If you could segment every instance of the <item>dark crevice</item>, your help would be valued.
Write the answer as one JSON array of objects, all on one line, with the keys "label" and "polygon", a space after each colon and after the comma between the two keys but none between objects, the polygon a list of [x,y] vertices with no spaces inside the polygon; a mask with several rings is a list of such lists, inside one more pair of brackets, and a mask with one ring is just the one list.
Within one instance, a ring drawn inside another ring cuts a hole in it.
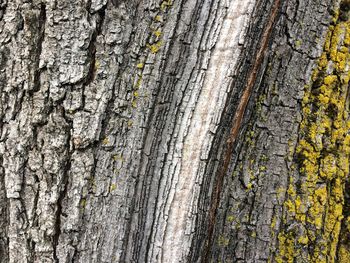
[{"label": "dark crevice", "polygon": [[341,222],[341,227],[339,235],[339,240],[337,244],[337,247],[336,256],[339,263],[341,258],[340,255],[340,247],[345,247],[347,251],[350,251],[350,220],[349,222],[350,214],[350,178],[347,178],[344,189],[344,197],[343,214],[342,212],[343,218]]},{"label": "dark crevice", "polygon": [[91,40],[88,47],[88,58],[90,58],[90,65],[88,73],[86,77],[83,81],[83,86],[87,86],[92,83],[95,78],[96,72],[96,65],[95,67],[96,61],[96,52],[97,38],[102,32],[102,28],[104,21],[105,17],[106,7],[105,7],[96,12],[98,13],[97,24],[96,28],[93,33]]},{"label": "dark crevice", "polygon": [[[139,195],[132,198],[131,205],[131,214],[133,215],[137,209],[135,204],[141,199],[144,207],[147,206],[149,190],[144,190],[147,183],[146,180],[153,180],[151,178],[147,178],[142,180],[144,175],[141,175],[142,163],[145,162],[145,156],[149,157],[146,174],[151,174],[152,166],[156,158],[152,158],[151,156],[147,156],[144,152],[147,137],[150,131],[153,127],[157,127],[156,123],[162,115],[167,113],[167,111],[161,111],[156,114],[157,110],[157,106],[161,105],[163,97],[162,90],[163,86],[159,83],[166,83],[167,79],[165,74],[161,74],[158,84],[153,93],[154,98],[154,102],[148,110],[147,124],[145,126],[144,136],[142,139],[142,148],[143,154],[142,154],[138,171],[136,171],[137,177],[134,188],[136,192],[141,183],[143,184],[142,191]],[[153,212],[153,218],[150,234],[145,238],[143,237],[138,239],[133,249],[138,252],[133,253],[135,260],[147,260],[151,244],[151,239],[155,222],[155,209]],[[133,224],[135,224],[134,220],[130,220],[127,225],[126,231],[125,232],[127,237],[124,243],[122,257],[121,255],[121,260],[123,263],[126,259],[130,243],[130,239],[135,239],[135,237],[131,235],[136,233],[131,230]],[[156,152],[158,146],[159,148],[159,143],[157,134],[162,132],[165,128],[163,126],[158,128],[153,136],[152,145],[152,152]],[[137,217],[138,222],[136,223],[141,230],[147,222],[144,219],[146,213],[152,213],[151,211],[146,212],[140,211],[141,215]],[[175,41],[175,37],[169,37],[169,46],[162,58],[169,57],[173,45]],[[138,250],[146,240],[146,250],[145,258],[140,258]],[[140,57],[144,56],[147,57],[148,47],[143,46],[140,52]],[[162,66],[160,66],[160,72],[162,72],[166,66],[166,60],[162,59]],[[151,39],[153,34],[149,34],[145,41],[147,44]],[[179,12],[176,19],[176,24],[174,29],[179,22],[179,19],[181,12]],[[168,11],[165,11],[163,15],[166,17],[162,18],[165,20],[168,15]],[[182,10],[183,4],[181,0],[179,9]],[[162,170],[159,180],[163,177],[163,172]],[[155,199],[157,201],[161,198],[157,195]],[[169,104],[164,104],[167,108]],[[166,153],[163,159],[164,161],[166,157]],[[119,1],[115,1],[116,4]],[[168,147],[167,143],[166,147]]]},{"label": "dark crevice", "polygon": [[66,155],[65,165],[62,178],[60,185],[63,189],[60,189],[59,197],[57,203],[57,208],[55,218],[56,218],[55,227],[55,233],[53,237],[53,257],[56,263],[60,263],[57,255],[57,249],[59,242],[59,238],[62,232],[61,227],[62,229],[61,220],[61,216],[65,216],[63,213],[63,203],[64,199],[67,195],[69,179],[69,175],[71,168],[72,157],[73,151],[70,147],[71,139],[71,132],[70,128],[74,124],[65,116],[65,112],[62,106],[58,108],[59,112],[60,110],[62,117],[70,124],[65,127],[67,136],[66,145],[67,145],[66,149],[68,149]]},{"label": "dark crevice", "polygon": [[6,13],[7,4],[7,0],[0,0],[0,21],[2,21],[5,11]]},{"label": "dark crevice", "polygon": [[40,86],[41,86],[40,82],[40,78],[41,72],[46,69],[45,68],[41,69],[39,68],[40,62],[40,58],[42,51],[43,43],[45,39],[45,26],[47,17],[46,16],[46,6],[43,2],[40,6],[40,12],[38,20],[38,37],[37,42],[34,46],[33,54],[34,52],[35,69],[33,81],[33,90],[30,92],[35,92],[40,90]]},{"label": "dark crevice", "polygon": [[8,262],[9,248],[8,228],[9,216],[9,201],[6,196],[5,181],[5,171],[3,165],[3,158],[0,154],[0,198],[2,206],[0,208],[0,259],[4,259],[4,262]]}]

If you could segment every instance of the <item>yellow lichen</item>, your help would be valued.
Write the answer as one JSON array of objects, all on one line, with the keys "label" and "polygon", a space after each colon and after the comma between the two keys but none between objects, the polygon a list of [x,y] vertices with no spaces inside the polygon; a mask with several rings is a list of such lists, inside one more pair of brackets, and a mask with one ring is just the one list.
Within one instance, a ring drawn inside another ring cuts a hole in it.
[{"label": "yellow lichen", "polygon": [[271,229],[274,230],[276,226],[277,221],[276,217],[273,217],[271,223]]},{"label": "yellow lichen", "polygon": [[86,198],[82,198],[80,201],[80,207],[82,211],[85,209],[87,201]]},{"label": "yellow lichen", "polygon": [[110,192],[114,191],[117,187],[116,184],[111,184],[110,187]]},{"label": "yellow lichen", "polygon": [[267,167],[265,166],[260,166],[259,169],[260,172],[265,172],[267,169]]},{"label": "yellow lichen", "polygon": [[[286,214],[282,221],[304,230],[296,233],[292,230],[285,230],[280,233],[278,238],[279,242],[278,251],[276,258],[276,262],[293,262],[294,258],[300,249],[304,246],[313,245],[313,250],[301,255],[303,262],[335,262],[343,212],[345,179],[349,173],[350,144],[348,115],[346,111],[348,87],[350,76],[350,22],[341,20],[336,17],[334,21],[335,25],[330,26],[324,46],[324,51],[319,60],[318,66],[313,72],[311,85],[305,86],[305,93],[302,104],[303,119],[300,126],[300,139],[295,150],[298,157],[298,163],[301,178],[297,192],[291,179],[287,194],[287,198],[284,203]],[[338,254],[341,262],[349,262],[349,251],[340,246]]]},{"label": "yellow lichen", "polygon": [[308,244],[309,239],[308,238],[306,235],[304,236],[300,236],[298,239],[298,243],[305,245]]},{"label": "yellow lichen", "polygon": [[137,102],[134,98],[134,100],[132,100],[131,104],[133,108],[136,108],[137,106]]},{"label": "yellow lichen", "polygon": [[227,217],[227,221],[230,223],[232,223],[235,219],[236,218],[232,215],[231,215]]},{"label": "yellow lichen", "polygon": [[256,231],[252,231],[251,236],[251,237],[256,238],[257,234]]},{"label": "yellow lichen", "polygon": [[350,250],[348,249],[344,246],[340,246],[338,254],[339,255],[338,262],[341,263],[346,263],[350,262]]},{"label": "yellow lichen", "polygon": [[164,11],[169,7],[172,5],[172,1],[170,0],[164,0],[161,4],[160,10],[161,9],[163,11]]},{"label": "yellow lichen", "polygon": [[253,187],[252,183],[248,183],[247,186],[247,190],[253,189],[251,188]]},{"label": "yellow lichen", "polygon": [[94,69],[94,71],[97,71],[100,67],[100,62],[97,60],[95,60]]},{"label": "yellow lichen", "polygon": [[142,76],[139,76],[137,79],[135,86],[135,89],[139,89],[141,87],[142,81]]},{"label": "yellow lichen", "polygon": [[293,263],[296,253],[294,244],[294,240],[293,236],[289,233],[290,234],[282,234],[280,233],[278,237],[279,245],[280,245],[279,250],[280,254],[275,259],[277,263]]},{"label": "yellow lichen", "polygon": [[158,15],[156,15],[154,19],[156,20],[154,21],[161,22],[162,20],[162,16]]},{"label": "yellow lichen", "polygon": [[141,62],[139,63],[135,66],[139,69],[143,69],[144,65],[145,64]]},{"label": "yellow lichen", "polygon": [[162,32],[159,30],[157,30],[152,33],[158,38],[162,35]]},{"label": "yellow lichen", "polygon": [[[154,22],[156,22],[157,26],[156,28],[154,25],[156,23],[152,23],[152,25],[148,28],[150,33],[150,36],[149,36],[151,40],[146,46],[147,55],[152,54],[157,54],[161,48],[163,44],[162,40],[160,39],[163,33],[162,32],[162,28],[163,16],[166,15],[167,10],[172,6],[172,0],[164,0],[160,3],[159,12],[154,17]],[[142,75],[139,74],[134,80],[134,89],[136,90],[140,88],[142,83]],[[137,104],[138,92],[134,90],[133,97],[131,103],[131,107],[136,109]],[[143,62],[139,62],[136,66],[137,69],[142,70],[145,66]],[[150,95],[146,93],[142,96],[146,98]],[[156,37],[155,42],[151,39],[154,39],[154,35]]]},{"label": "yellow lichen", "polygon": [[123,156],[120,154],[116,154],[114,155],[113,156],[113,160],[118,161],[124,161]]},{"label": "yellow lichen", "polygon": [[154,54],[158,53],[158,52],[160,49],[162,45],[162,41],[157,41],[157,42],[151,45],[149,44],[147,44],[147,46],[152,54]]},{"label": "yellow lichen", "polygon": [[106,138],[103,139],[102,144],[104,145],[108,145],[109,144],[109,140],[107,136]]},{"label": "yellow lichen", "polygon": [[229,245],[229,239],[224,237],[225,236],[219,236],[218,241],[218,245],[224,247],[225,247]]}]

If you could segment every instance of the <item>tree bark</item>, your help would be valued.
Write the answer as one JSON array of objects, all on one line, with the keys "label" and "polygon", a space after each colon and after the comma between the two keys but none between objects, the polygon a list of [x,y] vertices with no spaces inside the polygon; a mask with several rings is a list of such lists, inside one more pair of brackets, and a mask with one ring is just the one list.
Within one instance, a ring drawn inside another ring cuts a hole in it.
[{"label": "tree bark", "polygon": [[350,134],[348,85],[350,76],[350,2],[346,0],[143,0],[60,0],[0,0],[0,263],[26,262],[350,262],[350,197],[349,170]]}]

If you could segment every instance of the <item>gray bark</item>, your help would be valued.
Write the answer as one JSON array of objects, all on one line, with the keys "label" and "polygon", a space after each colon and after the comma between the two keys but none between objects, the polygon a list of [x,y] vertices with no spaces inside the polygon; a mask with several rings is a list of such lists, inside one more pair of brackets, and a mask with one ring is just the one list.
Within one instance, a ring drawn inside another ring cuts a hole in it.
[{"label": "gray bark", "polygon": [[[297,182],[301,172],[290,168],[298,163],[293,155],[300,140],[300,125],[302,121],[304,88],[311,81],[313,72],[324,49],[327,34],[337,9],[344,16],[346,7],[340,5],[340,0],[230,0],[144,0],[81,0],[77,1],[23,0],[0,0],[0,262],[236,262],[276,262],[280,256],[288,263],[288,258],[282,252],[280,234],[296,223],[288,217],[283,204],[288,200],[288,190],[292,177]],[[301,262],[315,251],[312,244],[299,249],[302,256],[295,261]],[[339,241],[347,246],[346,211]],[[344,209],[350,206],[345,193]],[[328,257],[326,262],[334,262],[335,258]]]}]

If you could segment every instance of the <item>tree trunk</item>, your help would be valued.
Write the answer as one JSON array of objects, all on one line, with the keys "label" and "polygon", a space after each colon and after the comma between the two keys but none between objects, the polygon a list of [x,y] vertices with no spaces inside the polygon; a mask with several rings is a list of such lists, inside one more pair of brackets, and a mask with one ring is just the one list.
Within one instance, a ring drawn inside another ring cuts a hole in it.
[{"label": "tree trunk", "polygon": [[0,0],[0,263],[25,262],[270,262],[350,262],[350,184],[348,180],[349,169],[350,135],[348,82],[350,77],[350,1],[345,0],[116,0]]}]

